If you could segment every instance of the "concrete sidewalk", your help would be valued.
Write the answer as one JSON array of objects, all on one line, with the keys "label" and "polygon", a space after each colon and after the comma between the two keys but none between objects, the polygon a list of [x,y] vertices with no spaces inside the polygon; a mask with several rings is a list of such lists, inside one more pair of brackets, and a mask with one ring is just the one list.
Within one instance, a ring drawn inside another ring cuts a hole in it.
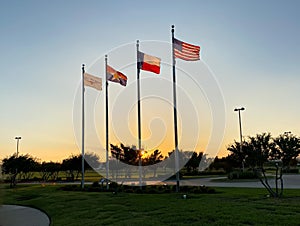
[{"label": "concrete sidewalk", "polygon": [[43,212],[37,209],[32,208],[30,207],[14,205],[4,205],[0,206],[0,226],[49,226],[50,224],[50,220],[48,216]]},{"label": "concrete sidewalk", "polygon": [[[225,182],[216,181],[216,179],[225,179],[228,177],[214,177],[212,178],[203,178],[193,179],[183,180],[181,181],[181,185],[185,185],[196,186],[203,185],[211,187],[236,187],[255,188],[264,188],[264,187],[260,181],[235,181],[233,182],[229,181]],[[283,184],[284,189],[299,189],[300,187],[300,174],[291,174],[289,175],[283,175],[283,176],[284,186]],[[275,186],[275,180],[273,179],[269,179],[269,183],[272,188],[276,187]]]}]

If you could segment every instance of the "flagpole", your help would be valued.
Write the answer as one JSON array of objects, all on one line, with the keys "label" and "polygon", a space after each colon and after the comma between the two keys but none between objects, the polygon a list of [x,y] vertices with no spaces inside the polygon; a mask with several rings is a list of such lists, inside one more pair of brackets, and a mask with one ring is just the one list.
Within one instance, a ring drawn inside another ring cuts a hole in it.
[{"label": "flagpole", "polygon": [[85,124],[84,123],[84,93],[85,89],[84,88],[84,80],[85,66],[86,65],[82,64],[82,172],[81,187],[83,190],[84,186],[84,128]]},{"label": "flagpole", "polygon": [[[106,85],[106,103],[106,178],[108,181],[109,177],[109,145],[109,132],[108,115],[108,88],[107,71],[107,55],[105,55],[105,67]],[[109,184],[107,180],[106,187],[107,185],[107,191],[109,188]]]},{"label": "flagpole", "polygon": [[141,109],[140,102],[140,78],[139,55],[139,41],[138,39],[136,44],[137,54],[137,97],[138,101],[137,102],[138,106],[137,112],[138,110],[138,118],[137,116],[138,122],[138,148],[139,166],[139,185],[141,189],[142,187],[142,174],[141,170],[142,166],[141,159],[141,120],[140,111],[141,113],[140,107]]},{"label": "flagpole", "polygon": [[175,62],[174,45],[174,25],[172,25],[172,30],[171,28],[172,36],[172,51],[173,77],[173,98],[174,116],[174,129],[175,147],[175,160],[176,178],[176,192],[179,192],[180,188],[179,168],[179,159],[178,140],[177,119],[177,109],[176,90],[176,79],[175,66],[176,60]]}]

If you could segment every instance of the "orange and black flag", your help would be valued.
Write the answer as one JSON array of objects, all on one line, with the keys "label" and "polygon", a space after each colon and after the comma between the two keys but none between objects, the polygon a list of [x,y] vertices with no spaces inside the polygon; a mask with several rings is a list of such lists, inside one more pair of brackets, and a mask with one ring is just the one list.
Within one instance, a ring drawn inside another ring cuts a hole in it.
[{"label": "orange and black flag", "polygon": [[107,80],[113,82],[119,83],[124,86],[126,86],[127,82],[127,77],[122,73],[118,71],[117,71],[108,65],[107,66],[106,70],[107,74]]}]

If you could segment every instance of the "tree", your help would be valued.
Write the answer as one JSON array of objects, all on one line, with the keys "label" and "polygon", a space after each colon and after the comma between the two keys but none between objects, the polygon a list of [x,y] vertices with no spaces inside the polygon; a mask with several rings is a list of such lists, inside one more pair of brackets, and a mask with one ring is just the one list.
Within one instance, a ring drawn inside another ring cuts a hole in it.
[{"label": "tree", "polygon": [[42,179],[42,180],[46,181],[51,180],[57,180],[58,176],[59,173],[61,169],[61,165],[60,163],[50,162],[42,162],[42,164],[40,164],[39,171],[41,175]]},{"label": "tree", "polygon": [[100,166],[100,158],[97,154],[93,153],[86,153],[85,156],[85,170],[89,170],[97,168]]},{"label": "tree", "polygon": [[17,167],[17,157],[16,155],[12,155],[11,157],[4,158],[2,161],[2,173],[4,174],[8,174],[10,177],[10,187],[12,187],[16,185],[16,178],[18,174]]},{"label": "tree", "polygon": [[153,170],[153,177],[156,177],[157,166],[156,164],[162,161],[163,157],[163,155],[161,153],[157,148],[150,156],[144,159],[143,160],[143,165],[151,165],[151,167]]},{"label": "tree", "polygon": [[[116,145],[110,144],[111,148],[111,153],[113,157],[117,159],[117,162],[113,161],[110,161],[111,164],[110,169],[112,169],[113,176],[117,176],[118,175],[119,161],[129,165],[139,165],[139,152],[133,145],[132,147],[126,146],[125,145],[121,143],[120,146]],[[131,177],[131,169],[130,167],[126,167],[125,171],[125,177]],[[115,175],[114,169],[116,169],[116,173]]]},{"label": "tree", "polygon": [[231,152],[232,156],[231,155],[231,160],[234,165],[233,167],[238,167],[242,168],[243,162],[244,161],[246,156],[244,152],[244,141],[243,143],[242,150],[240,147],[240,142],[234,141],[234,143],[228,146],[227,149],[227,150]]},{"label": "tree", "polygon": [[274,160],[281,160],[282,162],[283,167],[287,169],[287,171],[288,171],[293,161],[293,159],[295,163],[297,157],[300,155],[300,139],[296,136],[292,134],[281,134],[280,136],[274,139],[274,144],[275,144],[272,151],[271,158]]},{"label": "tree", "polygon": [[[82,155],[80,154],[76,155],[72,155],[68,158],[63,160],[61,168],[64,170],[67,176],[67,179],[73,181],[74,179],[77,180],[82,173]],[[99,158],[96,154],[90,153],[86,153],[85,156],[84,167],[84,171],[86,171],[86,170],[98,167],[100,163],[99,162]]]},{"label": "tree", "polygon": [[[256,137],[249,137],[248,145],[248,149],[246,149],[247,154],[246,163],[247,161],[251,165],[253,170],[257,175],[260,181],[263,185],[273,197],[278,197],[282,195],[283,191],[283,189],[282,168],[280,168],[278,164],[275,164],[276,168],[275,185],[276,189],[274,191],[269,184],[268,179],[265,172],[264,165],[269,159],[270,161],[271,152],[274,148],[274,143],[270,133],[265,133],[261,134],[257,134]],[[281,186],[280,192],[278,189],[278,182],[280,182]]]},{"label": "tree", "polygon": [[190,158],[185,165],[186,168],[188,173],[195,171],[197,170],[195,169],[198,169],[200,162],[203,156],[203,152],[197,153],[198,152],[193,152]]},{"label": "tree", "polygon": [[246,141],[244,147],[243,145],[245,156],[245,163],[249,165],[252,169],[258,168],[263,169],[263,167],[264,163],[268,161],[272,148],[274,145],[272,141],[272,138],[270,133],[261,133],[263,134],[258,134],[254,137],[248,137],[248,141]]},{"label": "tree", "polygon": [[[276,138],[272,138],[271,133],[261,133],[263,134],[258,134],[254,137],[248,137],[243,143],[243,151],[242,155],[245,160],[246,165],[248,165],[257,175],[260,181],[273,197],[278,197],[282,196],[283,192],[283,179],[282,168],[287,168],[288,169],[290,165],[292,160],[295,160],[300,153],[300,143],[299,138],[293,135],[283,134]],[[275,190],[273,190],[269,184],[264,165],[267,162],[275,163],[276,170],[275,173]],[[238,146],[236,141],[234,145],[229,146],[228,150],[232,152],[232,155],[239,157],[241,156],[237,149]],[[280,188],[278,187],[280,182]]]},{"label": "tree", "polygon": [[68,158],[63,160],[62,165],[62,170],[64,170],[66,174],[68,180],[74,181],[74,179],[78,179],[79,175],[81,172],[82,168],[81,163],[82,165],[82,161],[81,154],[79,155],[72,155]]},{"label": "tree", "polygon": [[10,175],[11,183],[10,181],[10,186],[12,187],[16,185],[16,178],[18,177],[22,179],[27,180],[31,178],[33,174],[34,171],[37,171],[38,167],[38,163],[35,158],[34,158],[28,154],[24,155],[16,156],[15,154],[10,157],[8,157],[2,160],[2,170],[3,174],[7,174]]},{"label": "tree", "polygon": [[217,156],[210,165],[209,163],[209,169],[215,169],[217,170],[222,169],[227,173],[229,173],[234,167],[238,167],[239,165],[236,160],[236,159],[232,158],[235,156],[231,154],[226,157],[218,158]]},{"label": "tree", "polygon": [[132,147],[126,146],[125,145],[121,143],[120,146],[115,145],[111,144],[111,152],[113,157],[127,164],[132,165],[138,165],[139,163],[139,152],[133,145]]}]

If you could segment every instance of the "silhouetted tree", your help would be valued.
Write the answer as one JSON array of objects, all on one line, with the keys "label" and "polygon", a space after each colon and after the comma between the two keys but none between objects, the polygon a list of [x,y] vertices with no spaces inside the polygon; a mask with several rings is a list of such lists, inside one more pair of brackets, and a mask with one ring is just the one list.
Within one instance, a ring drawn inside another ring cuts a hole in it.
[{"label": "silhouetted tree", "polygon": [[[82,173],[82,155],[80,154],[76,155],[72,155],[68,158],[63,160],[61,167],[64,172],[65,170],[66,176],[67,174],[67,179],[73,181],[74,179],[77,180]],[[99,158],[96,154],[90,153],[86,153],[85,156],[84,167],[84,171],[91,169],[95,167],[99,166],[100,162],[99,163]],[[89,165],[91,164],[92,166]]]},{"label": "silhouetted tree", "polygon": [[[111,168],[112,170],[113,177],[118,175],[118,170],[119,166],[118,161],[120,161],[126,164],[133,165],[138,165],[139,163],[139,152],[133,145],[132,147],[126,146],[125,145],[121,143],[120,146],[115,145],[111,144],[111,151],[112,157],[116,158],[117,159],[116,163],[115,161],[110,161],[112,166],[110,166],[110,170]],[[125,177],[131,177],[131,169],[132,168],[128,167],[124,170],[126,170],[125,175]],[[114,172],[114,169],[116,169],[116,172]]]},{"label": "silhouetted tree", "polygon": [[99,167],[100,165],[100,158],[97,154],[93,153],[88,153],[90,152],[86,153],[85,154],[85,169],[87,170],[91,170]]},{"label": "silhouetted tree", "polygon": [[82,162],[81,155],[72,155],[68,158],[63,160],[62,165],[62,170],[65,171],[67,179],[67,180],[74,181],[75,177],[75,173],[77,179],[80,173],[82,168],[81,164]]},{"label": "silhouetted tree", "polygon": [[39,171],[41,175],[42,179],[42,180],[46,181],[51,180],[57,180],[59,172],[60,172],[61,168],[61,164],[56,162],[42,162],[39,167]]},{"label": "silhouetted tree", "polygon": [[138,165],[139,161],[139,152],[133,147],[125,146],[125,145],[121,143],[120,146],[115,145],[111,144],[111,153],[113,157],[127,164],[134,165]]},{"label": "silhouetted tree", "polygon": [[214,160],[209,166],[209,168],[210,170],[215,169],[217,170],[222,169],[227,173],[229,173],[235,167],[239,167],[239,163],[237,163],[236,159],[233,159],[234,155],[231,154],[226,157],[218,158],[217,156]]},{"label": "silhouetted tree", "polygon": [[22,179],[27,180],[31,178],[33,174],[34,171],[37,171],[38,167],[38,163],[35,158],[34,158],[28,154],[24,155],[21,155],[17,157],[16,155],[12,155],[11,157],[4,158],[2,161],[2,170],[3,174],[8,174],[10,177],[11,181],[10,185],[11,187],[16,185],[16,178],[18,177]]},{"label": "silhouetted tree", "polygon": [[203,155],[203,152],[197,153],[198,152],[193,152],[190,158],[185,165],[185,166],[187,170],[187,172],[189,172],[196,171],[198,168]]},{"label": "silhouetted tree", "polygon": [[151,165],[151,167],[153,170],[153,177],[156,177],[157,165],[155,165],[163,160],[163,156],[159,150],[157,148],[153,153],[149,154],[151,155],[144,159],[143,160],[143,165]]},{"label": "silhouetted tree", "polygon": [[[257,135],[253,137],[248,137],[243,143],[243,153],[238,152],[239,146],[237,142],[229,147],[228,150],[232,152],[232,156],[236,156],[240,162],[244,157],[246,163],[257,175],[261,182],[273,197],[280,197],[283,192],[283,187],[282,168],[289,168],[291,161],[296,159],[300,152],[300,143],[299,138],[293,135],[283,134],[276,138],[272,138],[270,133],[257,134]],[[275,191],[270,187],[264,166],[264,164],[269,161],[270,162],[274,162],[276,169],[275,174]],[[278,183],[280,183],[280,189],[278,184]]]},{"label": "silhouetted tree", "polygon": [[275,160],[281,160],[284,168],[288,169],[286,170],[288,171],[294,159],[294,163],[296,162],[296,158],[300,155],[300,138],[292,134],[283,134],[278,137],[274,139],[274,146],[272,149],[271,158]]},{"label": "silhouetted tree", "polygon": [[244,146],[243,146],[246,157],[245,158],[245,162],[252,168],[258,168],[263,169],[263,166],[265,162],[267,162],[270,156],[272,148],[273,148],[274,144],[270,133],[261,133],[263,134],[258,134],[254,137],[248,137],[248,141],[246,141]]},{"label": "silhouetted tree", "polygon": [[243,162],[245,159],[246,155],[244,151],[244,141],[243,144],[242,149],[241,151],[240,144],[241,146],[240,142],[234,141],[234,143],[228,146],[227,149],[227,150],[231,152],[232,156],[231,155],[231,160],[234,165],[238,165],[233,167],[238,167],[242,168],[243,164]]}]

